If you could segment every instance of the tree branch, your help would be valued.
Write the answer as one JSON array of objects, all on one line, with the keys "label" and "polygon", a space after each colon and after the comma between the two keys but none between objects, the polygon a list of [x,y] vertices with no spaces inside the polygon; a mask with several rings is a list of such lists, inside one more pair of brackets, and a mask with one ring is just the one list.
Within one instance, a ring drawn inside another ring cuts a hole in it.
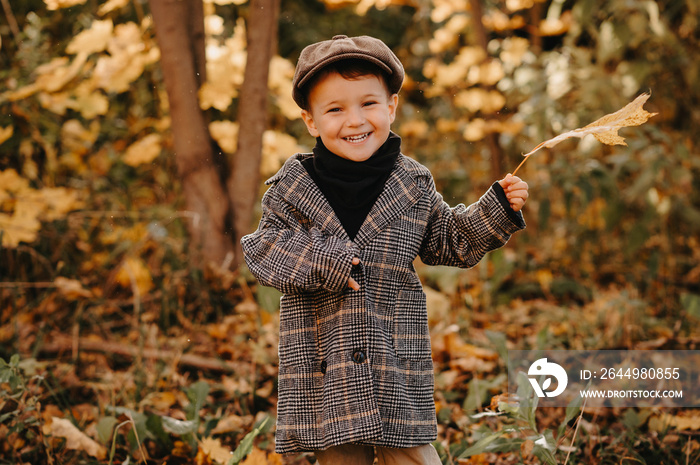
[{"label": "tree branch", "polygon": [[41,347],[40,352],[44,354],[59,354],[67,352],[76,353],[80,351],[104,353],[110,355],[118,355],[134,359],[140,356],[144,359],[155,359],[173,362],[177,365],[181,365],[208,371],[231,373],[236,372],[238,367],[229,361],[192,354],[182,354],[175,350],[171,351],[151,348],[144,348],[141,352],[137,347],[109,341],[97,341],[85,338],[79,338],[76,342],[73,338],[63,335],[59,335]]}]

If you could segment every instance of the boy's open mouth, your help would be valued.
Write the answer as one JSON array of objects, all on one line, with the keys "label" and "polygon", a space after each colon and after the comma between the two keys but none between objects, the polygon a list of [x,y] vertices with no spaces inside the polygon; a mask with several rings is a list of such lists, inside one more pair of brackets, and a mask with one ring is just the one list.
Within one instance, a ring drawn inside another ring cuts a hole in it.
[{"label": "boy's open mouth", "polygon": [[357,143],[361,142],[365,140],[369,137],[371,133],[363,133],[365,134],[344,137],[343,139],[349,142],[356,143]]}]

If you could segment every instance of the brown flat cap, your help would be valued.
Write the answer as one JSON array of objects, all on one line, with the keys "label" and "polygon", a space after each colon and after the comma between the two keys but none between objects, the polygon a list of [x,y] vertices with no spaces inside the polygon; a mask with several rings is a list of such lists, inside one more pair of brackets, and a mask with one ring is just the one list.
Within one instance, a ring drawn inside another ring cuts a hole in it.
[{"label": "brown flat cap", "polygon": [[350,37],[343,35],[336,35],[332,39],[312,44],[303,49],[298,60],[293,81],[292,97],[301,108],[305,106],[304,97],[301,90],[306,83],[326,65],[346,59],[359,59],[368,61],[376,65],[388,74],[388,80],[387,84],[391,93],[398,93],[403,83],[404,77],[404,70],[400,61],[387,45],[380,40],[369,36]]}]

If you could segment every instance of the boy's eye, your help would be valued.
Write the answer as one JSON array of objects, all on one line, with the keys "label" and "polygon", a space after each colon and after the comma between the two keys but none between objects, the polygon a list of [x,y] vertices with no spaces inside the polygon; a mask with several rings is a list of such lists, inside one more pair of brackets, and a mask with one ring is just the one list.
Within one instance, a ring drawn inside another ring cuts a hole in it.
[{"label": "boy's eye", "polygon": [[377,103],[376,101],[368,101],[364,103],[364,106],[368,106],[373,105]]},{"label": "boy's eye", "polygon": [[333,107],[328,110],[329,113],[334,112],[339,112],[341,109],[338,107]]}]

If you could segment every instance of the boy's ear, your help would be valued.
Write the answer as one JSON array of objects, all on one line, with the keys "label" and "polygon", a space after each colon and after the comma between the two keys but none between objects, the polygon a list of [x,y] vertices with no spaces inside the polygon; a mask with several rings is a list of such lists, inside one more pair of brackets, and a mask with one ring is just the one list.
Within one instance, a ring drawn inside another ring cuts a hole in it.
[{"label": "boy's ear", "polygon": [[311,136],[315,138],[319,137],[319,134],[312,116],[310,112],[306,110],[302,110],[301,113],[302,118],[306,125],[307,129]]},{"label": "boy's ear", "polygon": [[393,123],[395,119],[397,107],[398,107],[398,102],[399,98],[397,93],[393,94],[389,97],[389,101],[388,103],[390,111],[390,117],[391,123]]}]

